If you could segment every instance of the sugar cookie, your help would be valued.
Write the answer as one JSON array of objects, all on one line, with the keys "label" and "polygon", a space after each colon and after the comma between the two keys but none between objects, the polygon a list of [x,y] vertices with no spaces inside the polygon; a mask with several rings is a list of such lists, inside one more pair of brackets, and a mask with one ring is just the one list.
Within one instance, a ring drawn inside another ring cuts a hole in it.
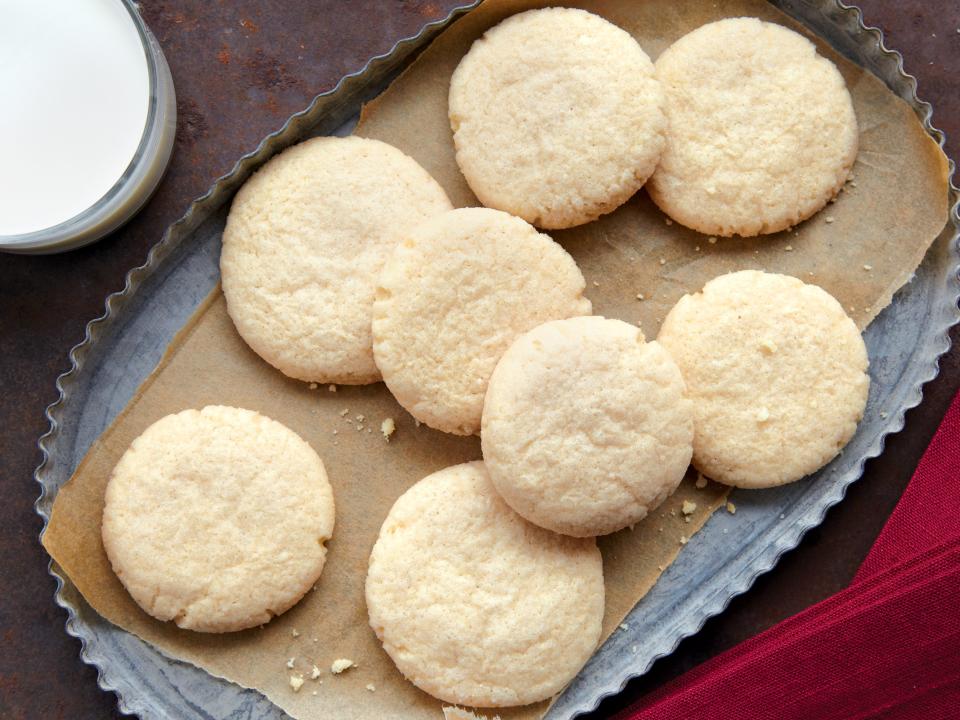
[{"label": "sugar cookie", "polygon": [[296,144],[268,162],[244,184],[234,200],[224,233],[221,260],[222,281],[229,313],[242,337],[256,353],[289,377],[323,383],[362,384],[378,381],[379,375],[371,354],[370,319],[375,283],[384,260],[396,243],[399,232],[452,207],[441,187],[415,161],[390,145],[372,139],[323,137]]},{"label": "sugar cookie", "polygon": [[659,165],[646,188],[659,207],[677,222],[706,234],[751,236],[784,230],[813,215],[840,191],[854,162],[858,146],[858,129],[851,98],[840,72],[806,38],[782,26],[752,18],[734,18],[707,24],[680,38],[657,59],[656,72],[667,98],[665,106],[671,130]]},{"label": "sugar cookie", "polygon": [[470,49],[450,79],[449,112],[458,163],[470,187],[484,205],[507,211],[543,228],[563,228],[582,224],[610,212],[630,198],[652,174],[665,144],[666,126],[663,95],[649,58],[630,34],[600,17],[580,9],[554,7],[518,13],[487,31]]},{"label": "sugar cookie", "polygon": [[721,276],[707,283],[701,292],[683,297],[665,318],[658,339],[679,365],[694,407],[694,465],[704,474],[720,482],[746,488],[770,487],[790,482],[814,472],[835,457],[853,435],[864,412],[869,387],[868,358],[862,335],[837,301],[824,290],[788,276],[749,270]]},{"label": "sugar cookie", "polygon": [[675,490],[690,463],[693,437],[692,405],[687,398],[679,369],[658,342],[645,343],[641,329],[618,320],[595,317],[579,317],[545,323],[519,337],[501,358],[491,378],[485,400],[481,435],[484,460],[494,485],[506,502],[527,520],[556,532],[582,537],[610,533],[641,520]]},{"label": "sugar cookie", "polygon": [[204,632],[228,632],[260,625],[293,606],[316,582],[325,563],[326,544],[334,527],[334,498],[322,461],[307,443],[282,424],[249,410],[210,405],[200,410],[187,410],[159,419],[135,439],[116,465],[106,490],[102,527],[103,546],[117,576],[141,608],[159,620],[173,620],[179,627]]},{"label": "sugar cookie", "polygon": [[464,435],[478,432],[488,379],[503,352],[518,335],[547,320],[591,313],[591,304],[582,294],[586,283],[572,258],[556,243],[519,218],[490,208],[457,209],[436,217],[403,235],[403,240],[383,267],[373,311],[374,358],[391,393],[415,418],[437,429]]},{"label": "sugar cookie", "polygon": [[452,466],[426,477],[404,493],[389,511],[371,555],[365,590],[370,623],[399,670],[419,688],[447,702],[468,706],[497,707],[532,703],[555,695],[571,680],[594,651],[599,640],[604,609],[602,559],[593,539],[577,539],[558,535],[528,523],[510,509],[495,491],[481,462]]}]

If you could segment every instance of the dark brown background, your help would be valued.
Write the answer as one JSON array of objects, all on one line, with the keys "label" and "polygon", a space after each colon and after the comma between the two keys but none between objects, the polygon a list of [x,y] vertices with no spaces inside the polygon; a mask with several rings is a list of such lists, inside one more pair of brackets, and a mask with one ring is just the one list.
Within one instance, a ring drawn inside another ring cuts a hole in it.
[{"label": "dark brown background", "polygon": [[[212,181],[318,93],[333,87],[341,76],[360,68],[370,56],[387,51],[398,38],[416,33],[424,22],[444,16],[455,0],[416,1],[382,0],[143,0],[143,14],[164,49],[174,77],[178,99],[178,127],[172,164],[157,193],[134,222],[93,246],[57,257],[0,256],[0,419],[0,579],[0,718],[119,718],[113,696],[97,689],[95,670],[79,661],[79,643],[64,633],[65,614],[52,600],[55,584],[46,571],[48,559],[37,540],[42,525],[31,506],[39,491],[31,475],[40,458],[34,442],[47,427],[42,409],[55,398],[54,378],[67,367],[67,349],[82,339],[84,323],[101,313],[105,295],[122,288],[125,270],[144,261],[148,249]],[[943,359],[940,377],[926,387],[924,403],[908,415],[906,430],[889,440],[884,456],[867,464],[865,475],[818,528],[727,610],[620,696],[605,703],[596,717],[604,717],[647,690],[846,586],[900,495],[960,381],[960,352],[952,351]],[[920,96],[936,107],[934,122],[949,135],[948,153],[955,158],[960,129],[960,4],[950,0],[863,0],[866,23],[883,28],[889,46],[903,52],[907,71],[919,77]]]}]

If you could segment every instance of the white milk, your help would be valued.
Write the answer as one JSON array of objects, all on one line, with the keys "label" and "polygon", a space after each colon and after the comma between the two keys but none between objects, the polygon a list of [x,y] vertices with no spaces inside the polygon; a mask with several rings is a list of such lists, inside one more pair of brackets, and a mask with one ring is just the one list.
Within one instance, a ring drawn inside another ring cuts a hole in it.
[{"label": "white milk", "polygon": [[0,236],[25,233],[50,227],[75,216],[102,198],[123,175],[141,141],[147,120],[150,89],[146,54],[136,27],[121,0],[0,0]]}]

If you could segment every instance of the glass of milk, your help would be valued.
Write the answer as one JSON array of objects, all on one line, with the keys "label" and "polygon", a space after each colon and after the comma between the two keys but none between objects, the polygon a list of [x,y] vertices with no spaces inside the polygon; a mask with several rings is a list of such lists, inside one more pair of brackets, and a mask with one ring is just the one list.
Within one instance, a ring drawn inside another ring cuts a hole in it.
[{"label": "glass of milk", "polygon": [[93,242],[129,220],[157,187],[169,160],[175,132],[176,106],[172,79],[162,51],[130,0],[0,0],[0,251],[27,253],[59,252]]}]

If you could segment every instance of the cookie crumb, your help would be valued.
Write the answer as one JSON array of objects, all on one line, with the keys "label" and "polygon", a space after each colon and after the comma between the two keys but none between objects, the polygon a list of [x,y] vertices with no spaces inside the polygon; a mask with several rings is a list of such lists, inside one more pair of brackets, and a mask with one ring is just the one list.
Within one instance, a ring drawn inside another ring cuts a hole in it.
[{"label": "cookie crumb", "polygon": [[345,658],[341,658],[335,660],[331,665],[331,672],[335,674],[340,674],[350,668],[356,666],[352,660]]},{"label": "cookie crumb", "polygon": [[321,671],[317,665],[313,665],[310,676],[311,680],[316,680],[321,676]]},{"label": "cookie crumb", "polygon": [[295,657],[290,657],[286,663],[286,668],[290,669],[294,668]]},{"label": "cookie crumb", "polygon": [[390,438],[394,433],[396,429],[395,421],[389,417],[382,421],[380,430],[386,441],[389,442]]},{"label": "cookie crumb", "polygon": [[308,386],[309,390],[313,390],[317,389],[318,386],[316,382],[310,382]]},{"label": "cookie crumb", "polygon": [[684,515],[690,515],[695,512],[697,508],[697,503],[685,500],[684,499],[681,510]]},{"label": "cookie crumb", "polygon": [[663,572],[665,568],[663,565],[658,565],[657,568],[659,571]]},{"label": "cookie crumb", "polygon": [[666,259],[661,257],[659,260],[659,264],[662,266],[666,264]]},{"label": "cookie crumb", "polygon": [[862,266],[865,271],[870,271],[873,269],[871,265],[867,264],[866,264]]},{"label": "cookie crumb", "polygon": [[361,423],[365,421],[365,416],[361,414],[357,414],[356,417],[357,422]]},{"label": "cookie crumb", "polygon": [[[442,706],[442,712],[445,720],[488,720],[486,716],[478,715],[468,710],[453,706]],[[494,716],[491,720],[500,720],[499,716]]]},{"label": "cookie crumb", "polygon": [[294,692],[299,692],[304,683],[303,677],[299,676],[290,676],[289,681],[290,686]]},{"label": "cookie crumb", "polygon": [[345,417],[349,412],[349,409],[345,407],[339,413],[341,417]]},{"label": "cookie crumb", "polygon": [[710,244],[716,244],[717,240],[717,238],[715,237],[710,237],[709,236],[708,241]]},{"label": "cookie crumb", "polygon": [[688,539],[685,535],[681,535],[679,541],[680,545],[685,545],[688,543]]},{"label": "cookie crumb", "polygon": [[788,252],[792,252],[793,250],[793,249],[792,245],[787,245],[784,249]]},{"label": "cookie crumb", "polygon": [[372,692],[376,691],[375,685],[371,684],[367,684],[365,687],[367,691]]},{"label": "cookie crumb", "polygon": [[695,487],[698,489],[704,489],[707,485],[707,479],[703,474],[698,472],[697,478],[695,482]]},{"label": "cookie crumb", "polygon": [[726,504],[726,509],[728,513],[732,515],[736,513],[736,507],[733,503],[728,501]]},{"label": "cookie crumb", "polygon": [[594,287],[600,287],[600,283],[597,281],[593,281],[593,283],[592,283]]},{"label": "cookie crumb", "polygon": [[625,623],[621,623],[619,626],[620,629],[625,631],[629,630],[629,625]]},{"label": "cookie crumb", "polygon": [[765,339],[760,342],[760,348],[763,354],[768,355],[774,354],[777,350],[777,346],[775,342],[769,339]]},{"label": "cookie crumb", "polygon": [[637,293],[636,298],[638,300],[642,301],[645,299],[643,294],[641,293]]},{"label": "cookie crumb", "polygon": [[328,386],[328,391],[331,392],[337,392],[337,387],[335,384],[331,384],[329,385]]},{"label": "cookie crumb", "polygon": [[881,411],[879,414],[882,419],[886,419],[888,417],[888,413]]},{"label": "cookie crumb", "polygon": [[291,632],[292,638],[296,638],[300,636],[300,632],[295,628],[293,628]]}]

